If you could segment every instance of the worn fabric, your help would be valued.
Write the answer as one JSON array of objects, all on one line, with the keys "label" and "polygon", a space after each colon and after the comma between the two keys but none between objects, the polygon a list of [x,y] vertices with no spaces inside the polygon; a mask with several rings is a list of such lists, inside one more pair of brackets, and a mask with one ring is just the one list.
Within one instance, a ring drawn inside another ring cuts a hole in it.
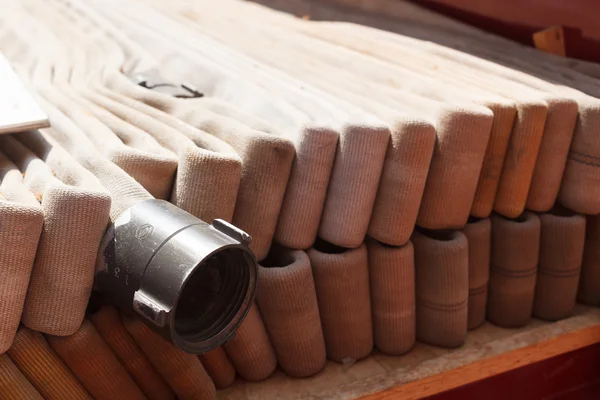
[{"label": "worn fabric", "polygon": [[479,220],[475,219],[471,220],[462,231],[466,237],[468,242],[469,256],[469,288],[468,311],[468,329],[474,329],[483,324],[486,318],[486,313],[488,293],[488,285],[490,270],[491,223],[488,218]]},{"label": "worn fabric", "polygon": [[528,323],[531,319],[534,300],[540,245],[540,219],[535,213],[527,212],[517,219],[512,220],[496,214],[492,214],[491,221],[492,226],[490,270],[487,316],[488,320],[499,326],[509,328],[522,326]]},{"label": "worn fabric", "polygon": [[52,349],[41,333],[22,327],[17,334],[14,342],[7,354],[19,369],[46,400],[70,400],[93,399],[64,362]]},{"label": "worn fabric", "polygon": [[9,400],[20,400],[24,399],[39,400],[45,399],[42,396],[11,360],[8,355],[2,354],[0,357],[0,393],[2,393],[3,398]]},{"label": "worn fabric", "polygon": [[271,255],[267,260],[269,266],[259,266],[259,274],[256,300],[274,348],[280,366],[289,375],[293,377],[307,377],[315,374],[324,368],[326,359],[326,351],[315,286],[310,260],[306,253],[300,250],[292,251],[281,250],[278,254]]},{"label": "worn fabric", "polygon": [[323,332],[328,358],[337,362],[346,362],[350,360],[359,360],[369,355],[373,348],[373,328],[371,310],[367,248],[364,244],[356,249],[349,250],[343,249],[325,243],[318,244],[307,252],[311,264]]},{"label": "worn fabric", "polygon": [[123,317],[123,322],[125,327],[148,358],[179,399],[184,400],[207,400],[216,398],[216,388],[197,356],[185,353],[173,346],[147,327],[142,321],[136,318]]},{"label": "worn fabric", "polygon": [[462,346],[466,338],[468,322],[469,274],[469,260],[468,242],[465,235],[459,231],[441,232],[425,232],[415,231],[411,240],[414,246],[415,268],[416,302],[416,322],[417,340],[425,343],[449,348]]},{"label": "worn fabric", "polygon": [[4,154],[0,152],[0,227],[0,241],[2,245],[0,249],[0,321],[0,355],[8,350],[12,343],[19,326],[42,228],[44,217],[41,207],[33,194],[28,191],[22,180],[21,172]]},{"label": "worn fabric", "polygon": [[88,317],[102,338],[141,390],[145,397],[151,400],[168,400],[174,398],[174,394],[139,347],[123,325],[120,314],[114,307],[109,306],[105,306]]},{"label": "worn fabric", "polygon": [[378,350],[391,355],[401,355],[411,350],[415,343],[416,337],[416,312],[414,248],[411,241],[400,247],[389,246],[372,239],[366,241],[368,256],[374,344]]},{"label": "worn fabric", "polygon": [[73,373],[95,399],[144,399],[144,396],[129,374],[115,356],[91,323],[86,319],[77,332],[69,336],[46,336],[48,342],[54,351],[58,354]]},{"label": "worn fabric", "polygon": [[556,320],[566,318],[571,315],[575,306],[583,256],[585,237],[585,217],[567,210],[557,209],[539,216],[541,225],[539,262],[533,309],[533,315],[538,318],[548,320]]},{"label": "worn fabric", "polygon": [[232,385],[236,376],[235,370],[222,347],[220,347],[203,354],[199,355],[199,359],[201,360],[202,364],[213,381],[217,389],[224,389]]}]

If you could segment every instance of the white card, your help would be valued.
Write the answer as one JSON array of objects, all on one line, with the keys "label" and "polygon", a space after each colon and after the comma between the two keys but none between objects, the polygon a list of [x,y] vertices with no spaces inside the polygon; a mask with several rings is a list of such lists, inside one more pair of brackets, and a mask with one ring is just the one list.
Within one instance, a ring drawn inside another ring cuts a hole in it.
[{"label": "white card", "polygon": [[49,121],[47,116],[27,90],[16,73],[14,72],[6,58],[0,54],[0,134],[11,133],[44,128],[49,126]]}]

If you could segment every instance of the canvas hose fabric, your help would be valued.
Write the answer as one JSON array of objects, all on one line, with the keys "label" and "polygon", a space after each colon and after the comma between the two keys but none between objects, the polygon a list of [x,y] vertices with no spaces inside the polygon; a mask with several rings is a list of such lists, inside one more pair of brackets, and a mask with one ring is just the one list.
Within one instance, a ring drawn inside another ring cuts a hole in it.
[{"label": "canvas hose fabric", "polygon": [[[576,301],[600,307],[600,85],[597,67],[546,55],[406,3],[386,2],[386,17],[331,6],[314,0],[277,0],[245,1],[73,0],[0,0],[0,49],[48,118],[51,127],[0,136],[0,399],[217,399],[217,389],[253,397],[253,390],[288,378],[306,378],[332,368],[355,380],[354,361],[371,356],[374,348],[388,356],[407,355],[418,342],[451,349],[470,342],[467,333],[488,321],[503,328],[522,328],[533,318],[554,321],[573,315]],[[240,326],[215,349],[199,355],[185,353],[150,328],[145,321],[111,306],[105,294],[93,292],[95,274],[103,268],[97,254],[107,228],[130,208],[152,199],[162,199],[209,223],[218,218],[231,223],[253,238],[249,246],[259,263],[256,296]],[[343,3],[375,8],[363,2],[337,0]]]},{"label": "canvas hose fabric", "polygon": [[414,256],[414,248],[411,241],[400,247],[386,245],[370,238],[366,243],[368,255],[370,288],[373,324],[373,332],[374,344],[376,348],[386,354],[393,355],[401,355],[411,350],[415,343],[416,337],[415,271]]},{"label": "canvas hose fabric", "polygon": [[106,191],[94,177],[82,169],[74,174],[81,173],[78,181],[63,183],[41,159],[19,141],[11,137],[1,136],[0,145],[10,156],[13,162],[22,170],[24,182],[31,192],[40,200],[44,216],[44,222],[21,320],[28,328],[54,335],[69,335],[75,332],[82,323],[92,287],[97,251],[108,220],[111,200]]},{"label": "canvas hose fabric", "polygon": [[164,340],[138,319],[124,317],[123,322],[126,329],[132,336],[153,365],[179,399],[185,400],[202,399],[211,399],[216,398],[216,390],[214,384],[199,360],[195,355],[185,353]]},{"label": "canvas hose fabric", "polygon": [[373,348],[373,329],[372,325],[367,248],[364,244],[358,248],[349,250],[325,243],[317,244],[307,252],[311,264],[325,343],[328,358],[337,362],[344,362],[362,359],[371,353]]},{"label": "canvas hose fabric", "polygon": [[169,400],[174,398],[174,394],[162,378],[125,328],[121,320],[121,317],[117,309],[111,306],[104,306],[88,317],[102,338],[115,355],[119,361],[127,371],[146,397],[150,400]]},{"label": "canvas hose fabric", "polygon": [[198,356],[200,359],[208,374],[213,381],[217,389],[224,389],[232,385],[235,379],[236,373],[234,368],[222,347],[216,349]]},{"label": "canvas hose fabric", "polygon": [[86,319],[77,332],[69,336],[47,336],[48,342],[54,351],[58,354],[73,373],[95,399],[144,399],[145,397],[139,388],[91,323]]},{"label": "canvas hose fabric", "polygon": [[491,221],[488,218],[484,219],[474,219],[470,221],[462,231],[466,237],[468,242],[469,256],[469,289],[468,312],[468,329],[475,329],[485,322],[488,293],[488,284],[490,272]]},{"label": "canvas hose fabric", "polygon": [[434,232],[425,232],[415,231],[411,240],[414,246],[415,268],[416,302],[416,324],[417,340],[425,343],[449,348],[462,346],[466,338],[468,322],[469,277],[468,244],[466,236],[458,231]]},{"label": "canvas hose fabric", "polygon": [[583,256],[585,236],[585,217],[565,209],[557,209],[539,216],[541,225],[539,261],[533,309],[533,317],[548,320],[556,320],[566,318],[571,315],[575,306]]},{"label": "canvas hose fabric", "polygon": [[52,349],[41,333],[22,327],[17,334],[14,342],[7,354],[14,363],[44,398],[49,400],[70,399],[93,399],[64,362]]},{"label": "canvas hose fabric", "polygon": [[267,259],[267,264],[259,267],[259,277],[256,301],[273,345],[280,366],[289,375],[293,377],[305,377],[313,375],[322,370],[326,361],[326,353],[325,342],[321,323],[316,291],[309,256],[302,250],[289,251],[284,249],[276,249],[277,253],[272,254]]},{"label": "canvas hose fabric", "polygon": [[0,357],[0,391],[4,399],[11,400],[20,400],[24,399],[41,400],[45,398],[42,396],[11,360],[7,354],[2,354]]},{"label": "canvas hose fabric", "polygon": [[44,216],[40,206],[33,193],[29,192],[23,183],[21,172],[4,154],[0,152],[0,223],[3,227],[0,231],[0,240],[3,244],[0,250],[0,256],[2,268],[0,286],[0,353],[4,353],[11,346],[19,325],[37,249],[42,228]]},{"label": "canvas hose fabric", "polygon": [[491,215],[492,229],[491,242],[490,275],[488,289],[488,298],[487,319],[498,326],[509,328],[524,326],[531,319],[535,293],[536,280],[540,247],[540,219],[535,213],[526,212],[515,221],[496,214]]},{"label": "canvas hose fabric", "polygon": [[250,382],[261,381],[268,378],[275,371],[277,364],[277,358],[260,313],[256,304],[253,304],[246,318],[241,325],[233,338],[224,347],[227,355],[231,361],[239,375]]}]

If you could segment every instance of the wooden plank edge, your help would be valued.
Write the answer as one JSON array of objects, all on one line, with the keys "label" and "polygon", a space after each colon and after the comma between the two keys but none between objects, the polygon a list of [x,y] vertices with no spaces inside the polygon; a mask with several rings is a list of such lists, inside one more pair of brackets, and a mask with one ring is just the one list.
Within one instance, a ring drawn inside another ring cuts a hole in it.
[{"label": "wooden plank edge", "polygon": [[582,348],[600,342],[600,324],[566,334],[522,348],[482,360],[426,378],[411,382],[361,397],[360,400],[377,400],[401,398],[405,400],[418,399],[433,395],[512,370]]}]

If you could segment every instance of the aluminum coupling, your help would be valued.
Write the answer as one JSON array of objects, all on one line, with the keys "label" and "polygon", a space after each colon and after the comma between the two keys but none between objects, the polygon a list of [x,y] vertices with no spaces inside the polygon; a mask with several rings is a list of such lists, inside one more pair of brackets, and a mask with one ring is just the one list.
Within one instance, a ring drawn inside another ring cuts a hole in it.
[{"label": "aluminum coupling", "polygon": [[199,354],[212,350],[230,339],[247,314],[253,301],[257,283],[257,264],[255,256],[248,247],[251,240],[249,235],[227,222],[217,219],[210,225],[166,201],[153,199],[140,202],[126,210],[109,226],[100,246],[96,268],[95,287],[124,312],[141,316],[148,326],[185,352]]}]

